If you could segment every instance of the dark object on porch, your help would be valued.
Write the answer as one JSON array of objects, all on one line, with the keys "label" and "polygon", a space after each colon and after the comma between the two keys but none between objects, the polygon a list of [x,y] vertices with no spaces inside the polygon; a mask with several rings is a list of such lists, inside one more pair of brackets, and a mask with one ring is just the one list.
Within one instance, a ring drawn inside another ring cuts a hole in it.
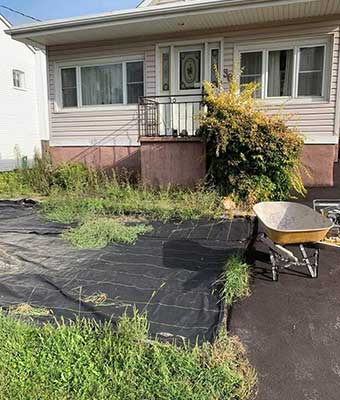
[{"label": "dark object on porch", "polygon": [[[213,288],[229,255],[244,253],[252,230],[248,221],[241,219],[232,221],[191,221],[180,224],[171,223],[165,224],[156,222],[152,233],[141,237],[134,246],[114,244],[100,250],[74,250],[58,236],[67,226],[44,222],[37,213],[38,207],[31,203],[0,202],[0,306],[6,309],[14,305],[27,303],[31,306],[50,309],[57,318],[73,319],[78,316],[93,318],[100,321],[112,318],[113,322],[126,311],[131,314],[134,305],[140,312],[146,311],[151,325],[150,330],[152,335],[160,335],[166,338],[183,337],[193,340],[213,340],[222,322],[224,308],[219,295]],[[37,320],[46,321],[52,317],[38,316]]]}]

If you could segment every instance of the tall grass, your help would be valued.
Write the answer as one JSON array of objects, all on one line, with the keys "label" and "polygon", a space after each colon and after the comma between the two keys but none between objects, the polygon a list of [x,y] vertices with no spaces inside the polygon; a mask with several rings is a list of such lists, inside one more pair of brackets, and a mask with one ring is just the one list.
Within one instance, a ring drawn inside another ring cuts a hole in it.
[{"label": "tall grass", "polygon": [[36,156],[32,168],[19,168],[16,172],[0,174],[0,197],[38,195],[46,197],[43,210],[47,218],[59,222],[78,222],[99,215],[105,216],[120,215],[141,215],[155,219],[166,220],[172,219],[183,220],[196,219],[202,217],[214,218],[223,215],[222,199],[215,191],[200,187],[193,190],[185,190],[177,188],[169,188],[165,190],[160,190],[145,188],[141,184],[131,183],[125,179],[118,179],[112,170],[107,172],[91,168],[79,163],[64,163],[57,166],[52,164],[51,159],[47,156],[42,157]]},{"label": "tall grass", "polygon": [[224,267],[224,270],[217,284],[221,289],[221,295],[224,300],[226,305],[229,306],[238,300],[240,300],[250,295],[250,266],[244,262],[242,258],[238,256],[234,256],[229,258]]},{"label": "tall grass", "polygon": [[66,325],[62,323],[57,326],[45,325],[40,327],[0,315],[0,399],[57,400],[61,399],[84,400],[104,400],[109,399],[122,400],[137,399],[152,400],[157,399],[170,400],[247,400],[252,396],[256,382],[256,375],[246,359],[244,351],[237,338],[223,336],[213,344],[206,343],[201,347],[178,346],[148,339],[148,323],[146,317],[136,313],[131,317],[124,316],[120,320],[114,332],[110,323],[98,324],[93,321],[80,320]]}]

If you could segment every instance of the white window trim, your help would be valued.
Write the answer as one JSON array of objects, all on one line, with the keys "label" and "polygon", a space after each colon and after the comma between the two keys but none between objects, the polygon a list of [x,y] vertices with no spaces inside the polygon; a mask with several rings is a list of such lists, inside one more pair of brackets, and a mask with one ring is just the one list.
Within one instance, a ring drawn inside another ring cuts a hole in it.
[{"label": "white window trim", "polygon": [[[56,89],[56,94],[54,108],[57,113],[97,111],[103,111],[115,109],[136,109],[137,103],[135,104],[127,103],[127,69],[126,64],[133,62],[143,62],[144,84],[144,88],[143,95],[145,95],[146,85],[146,68],[144,56],[127,56],[123,57],[117,57],[101,59],[84,59],[76,61],[59,62],[55,63],[54,70]],[[81,79],[81,67],[94,66],[117,65],[122,63],[123,81],[123,103],[103,105],[82,105]],[[63,107],[62,93],[61,70],[67,68],[76,68],[77,90],[77,97],[78,107]]]},{"label": "white window trim", "polygon": [[[22,70],[17,68],[13,68],[12,71],[12,83],[13,89],[21,91],[26,91],[26,87],[25,72]],[[21,80],[22,86],[15,86],[14,83],[14,72],[18,72],[20,74],[21,78]]]},{"label": "white window trim", "polygon": [[[237,61],[236,67],[237,75],[240,76],[241,53],[254,52],[262,52],[263,56],[262,71],[262,77],[261,96],[260,100],[266,103],[275,104],[282,104],[282,102],[289,102],[289,104],[314,103],[329,103],[331,76],[330,78],[332,49],[331,42],[331,37],[324,37],[306,39],[293,41],[281,41],[256,43],[256,45],[242,44],[235,46],[234,56]],[[298,96],[298,81],[300,64],[299,62],[300,48],[313,47],[320,47],[325,47],[324,59],[324,63],[322,89],[322,96]],[[292,96],[272,97],[267,97],[268,81],[268,52],[278,50],[294,50],[294,60],[293,71]]]},{"label": "white window trim", "polygon": [[[176,79],[176,70],[180,67],[176,65],[175,49],[180,48],[188,48],[192,45],[192,48],[201,46],[203,48],[202,59],[203,64],[202,75],[202,80],[210,80],[211,72],[210,59],[211,53],[211,49],[215,49],[217,44],[219,45],[220,54],[219,65],[221,77],[224,81],[223,73],[224,63],[223,64],[224,56],[224,37],[212,37],[210,38],[204,38],[188,40],[170,41],[161,42],[156,44],[155,52],[156,64],[156,96],[166,95],[187,94],[190,96],[190,93],[184,93],[189,91],[184,90],[181,92],[178,91]],[[162,90],[161,79],[161,63],[160,58],[162,53],[162,49],[169,47],[170,59],[170,90],[165,92]],[[202,89],[198,92],[202,94]]]}]

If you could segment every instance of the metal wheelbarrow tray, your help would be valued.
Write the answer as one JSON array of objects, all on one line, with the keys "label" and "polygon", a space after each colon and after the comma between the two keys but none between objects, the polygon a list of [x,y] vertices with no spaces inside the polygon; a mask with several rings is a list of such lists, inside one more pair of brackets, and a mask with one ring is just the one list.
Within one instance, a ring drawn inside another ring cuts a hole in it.
[{"label": "metal wheelbarrow tray", "polygon": [[[313,279],[318,276],[319,254],[319,248],[315,249],[312,263],[308,257],[304,245],[307,244],[314,244],[324,239],[329,231],[333,226],[333,222],[324,216],[304,205],[290,202],[263,202],[254,206],[254,211],[259,220],[264,233],[259,235],[259,239],[269,247],[270,257],[272,265],[273,280],[278,281],[279,268],[288,268],[292,266],[307,266]],[[302,255],[302,260],[295,256],[293,252],[283,246],[291,244],[298,244]]]}]

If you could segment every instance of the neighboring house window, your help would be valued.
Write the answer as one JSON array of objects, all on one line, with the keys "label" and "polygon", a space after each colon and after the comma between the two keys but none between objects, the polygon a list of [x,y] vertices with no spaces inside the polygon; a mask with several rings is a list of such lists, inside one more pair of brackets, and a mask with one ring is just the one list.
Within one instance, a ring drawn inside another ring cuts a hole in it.
[{"label": "neighboring house window", "polygon": [[121,62],[112,64],[94,65],[83,65],[68,67],[61,67],[61,100],[63,108],[110,105],[125,104],[134,104],[138,103],[138,98],[144,95],[144,61],[132,61],[130,62]]},{"label": "neighboring house window", "polygon": [[255,97],[260,98],[270,98],[291,97],[295,98],[304,97],[325,97],[325,69],[326,45],[319,45],[317,46],[296,46],[278,49],[266,49],[259,51],[240,51],[240,61],[242,73],[240,80],[241,86],[250,82],[257,82],[260,86],[255,93]]},{"label": "neighboring house window", "polygon": [[13,85],[15,88],[19,88],[23,89],[25,85],[24,78],[24,72],[23,72],[19,70],[13,70]]}]

